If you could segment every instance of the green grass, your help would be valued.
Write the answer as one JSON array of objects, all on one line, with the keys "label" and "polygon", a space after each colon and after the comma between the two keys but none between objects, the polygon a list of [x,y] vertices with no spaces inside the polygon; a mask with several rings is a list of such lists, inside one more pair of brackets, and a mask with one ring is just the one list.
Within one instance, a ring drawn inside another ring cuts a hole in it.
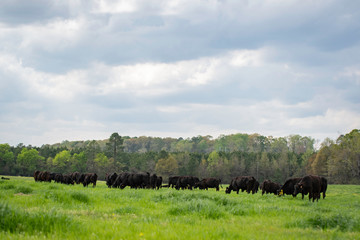
[{"label": "green grass", "polygon": [[294,198],[290,196],[280,197],[269,195],[238,193],[226,194],[222,191],[181,190],[169,189],[152,190],[118,189],[108,189],[104,182],[99,181],[96,188],[85,188],[80,185],[71,186],[53,183],[35,183],[32,178],[10,177],[11,181],[0,181],[0,239],[360,239],[360,186],[352,185],[329,185],[326,199],[314,203],[300,197]]}]

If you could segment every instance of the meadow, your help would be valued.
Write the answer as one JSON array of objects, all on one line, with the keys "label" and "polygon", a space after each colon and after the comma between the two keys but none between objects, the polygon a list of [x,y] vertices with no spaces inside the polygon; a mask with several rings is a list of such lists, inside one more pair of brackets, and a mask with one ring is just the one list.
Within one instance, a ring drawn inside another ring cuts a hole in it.
[{"label": "meadow", "polygon": [[214,190],[178,190],[164,188],[159,190],[141,189],[108,189],[104,182],[99,180],[96,188],[85,188],[81,185],[66,185],[55,183],[35,182],[33,178],[17,177],[10,176],[10,180],[0,180],[0,239],[360,239],[360,185],[329,185],[326,198],[313,203],[308,201],[307,195],[303,201],[300,196],[294,198],[290,196],[281,197],[269,195],[238,193],[225,194],[225,185],[218,193]]}]

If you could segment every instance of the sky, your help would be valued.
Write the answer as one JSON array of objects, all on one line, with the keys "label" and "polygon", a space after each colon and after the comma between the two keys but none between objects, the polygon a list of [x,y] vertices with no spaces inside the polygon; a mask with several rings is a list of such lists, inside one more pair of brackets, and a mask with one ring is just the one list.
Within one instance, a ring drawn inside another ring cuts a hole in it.
[{"label": "sky", "polygon": [[201,135],[210,135],[215,138],[223,134],[256,133],[266,136],[282,137],[294,134],[311,137],[320,142],[327,138],[333,139],[360,127],[360,2],[351,0],[179,0],[134,0],[130,1],[82,0],[40,0],[36,1],[2,0],[0,4],[0,143],[41,145],[57,143],[66,140],[99,140],[109,138],[112,133],[117,132],[122,136],[140,136],[186,138]]}]

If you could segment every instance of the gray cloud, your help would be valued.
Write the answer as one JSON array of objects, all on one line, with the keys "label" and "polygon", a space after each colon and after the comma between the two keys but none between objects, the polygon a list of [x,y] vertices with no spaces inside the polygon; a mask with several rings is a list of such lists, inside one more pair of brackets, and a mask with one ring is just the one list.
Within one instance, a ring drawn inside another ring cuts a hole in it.
[{"label": "gray cloud", "polygon": [[359,127],[360,117],[359,26],[359,4],[353,1],[336,1],[298,2],[278,1],[272,3],[247,1],[209,1],[206,5],[201,1],[138,1],[29,1],[24,3],[17,1],[1,1],[0,6],[0,96],[1,107],[0,126],[1,135],[0,142],[41,144],[78,139],[102,139],[116,131],[123,135],[140,135],[188,137],[200,134],[216,136],[223,133],[245,132],[281,136],[297,133],[318,138],[333,137]]}]

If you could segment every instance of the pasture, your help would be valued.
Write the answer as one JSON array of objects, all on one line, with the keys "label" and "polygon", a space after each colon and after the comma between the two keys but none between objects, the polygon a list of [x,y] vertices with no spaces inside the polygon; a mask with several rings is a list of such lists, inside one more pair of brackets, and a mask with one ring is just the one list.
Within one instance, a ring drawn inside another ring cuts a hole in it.
[{"label": "pasture", "polygon": [[35,182],[33,178],[17,177],[10,177],[10,180],[0,180],[0,239],[360,239],[360,185],[329,185],[326,198],[313,203],[308,201],[308,195],[303,201],[299,194],[295,199],[291,196],[280,197],[272,195],[238,193],[225,194],[225,185],[218,193],[214,189],[208,190],[179,190],[163,188],[159,190],[139,189],[108,189],[104,182],[99,180],[96,188],[85,188],[81,185],[65,185],[56,183],[40,182]]}]

